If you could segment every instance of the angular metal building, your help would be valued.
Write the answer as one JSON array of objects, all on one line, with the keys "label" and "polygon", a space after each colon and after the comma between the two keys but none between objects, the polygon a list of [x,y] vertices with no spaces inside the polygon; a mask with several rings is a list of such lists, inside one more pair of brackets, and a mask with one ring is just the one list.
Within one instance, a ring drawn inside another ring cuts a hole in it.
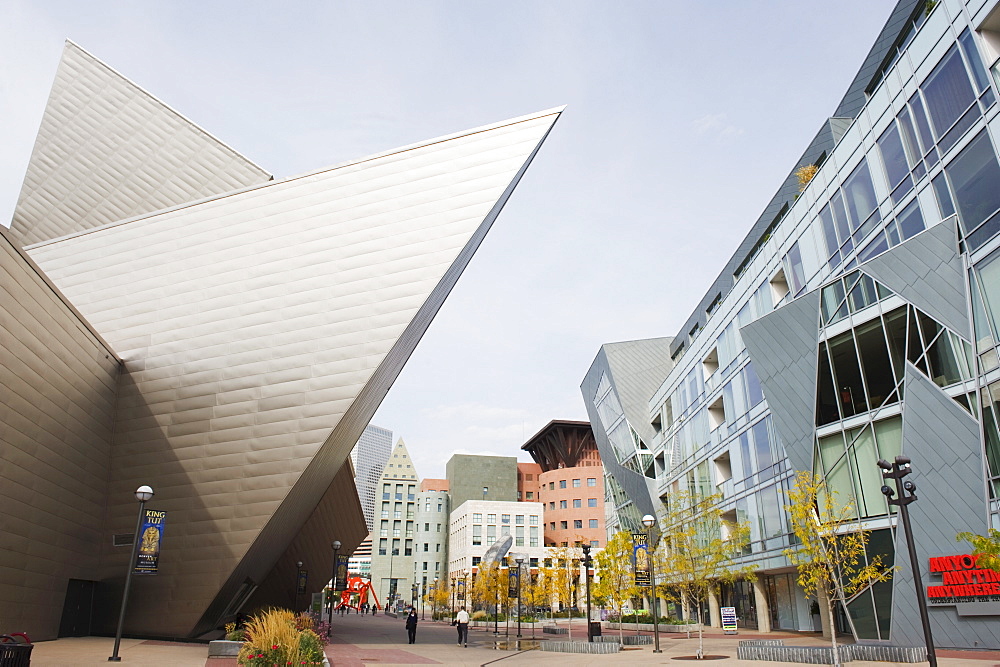
[{"label": "angular metal building", "polygon": [[168,515],[158,574],[135,579],[124,632],[148,636],[193,638],[254,605],[290,604],[297,560],[307,564],[312,591],[326,583],[335,538],[347,553],[368,534],[346,458],[561,113],[556,109],[389,151],[292,178],[273,180],[271,176],[73,44],[67,43],[9,233],[3,230],[5,280],[0,299],[3,326],[0,431],[0,502],[8,509],[0,538],[0,604],[6,624],[40,638],[111,631],[130,550],[127,546],[135,520],[134,488],[149,483],[157,493],[150,506]]}]

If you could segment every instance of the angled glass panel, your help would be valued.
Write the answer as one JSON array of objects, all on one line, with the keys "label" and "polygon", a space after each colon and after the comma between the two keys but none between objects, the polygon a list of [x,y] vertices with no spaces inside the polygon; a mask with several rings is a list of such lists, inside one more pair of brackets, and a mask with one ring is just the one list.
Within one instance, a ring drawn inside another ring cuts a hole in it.
[{"label": "angled glass panel", "polygon": [[900,234],[902,240],[907,240],[925,229],[924,221],[916,198],[897,216],[897,222]]},{"label": "angled glass panel", "polygon": [[942,137],[948,130],[977,99],[957,47],[953,45],[920,87],[926,101],[928,114],[938,137]]},{"label": "angled glass panel", "polygon": [[845,182],[843,186],[844,198],[848,213],[852,231],[858,229],[877,209],[877,201],[868,165],[866,160],[862,160]]},{"label": "angled glass panel", "polygon": [[821,343],[819,348],[816,417],[816,424],[820,426],[840,420],[838,406],[838,393],[834,385],[833,376],[825,343]]},{"label": "angled glass panel", "polygon": [[834,372],[834,376],[839,398],[840,409],[845,418],[868,410],[866,396],[852,332],[848,331],[831,339],[829,343],[829,350]]},{"label": "angled glass panel", "polygon": [[905,306],[884,315],[884,325],[896,383],[902,381],[905,364],[907,311]]},{"label": "angled glass panel", "polygon": [[845,292],[842,280],[839,279],[823,288],[821,294],[821,306],[823,323],[828,324],[837,321],[833,318],[838,312],[845,298]]},{"label": "angled glass panel", "polygon": [[892,366],[884,333],[881,320],[877,319],[857,327],[856,336],[868,392],[869,403],[873,408],[884,405],[893,394],[895,383]]},{"label": "angled glass panel", "polygon": [[[992,144],[986,131],[983,131],[971,142],[946,166],[945,170],[953,190],[960,220],[967,235],[989,218],[1000,208],[1000,169]],[[976,247],[981,245],[988,239],[983,239]]]},{"label": "angled glass panel", "polygon": [[888,181],[889,190],[892,190],[908,176],[910,170],[902,140],[896,124],[892,123],[878,139],[877,143]]}]

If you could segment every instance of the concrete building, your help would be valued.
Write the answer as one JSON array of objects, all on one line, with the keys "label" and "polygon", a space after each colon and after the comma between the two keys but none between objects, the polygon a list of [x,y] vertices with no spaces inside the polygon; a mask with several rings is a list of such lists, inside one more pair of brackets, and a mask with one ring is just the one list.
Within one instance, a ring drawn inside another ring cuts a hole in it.
[{"label": "concrete building", "polygon": [[421,492],[426,491],[442,491],[447,493],[449,489],[449,485],[446,479],[423,478],[420,483],[419,489]]},{"label": "concrete building", "polygon": [[[143,636],[199,637],[242,612],[263,606],[294,604],[295,563],[331,563],[333,538],[349,553],[363,540],[367,530],[346,458],[559,116],[558,109],[348,162],[298,177],[277,179],[71,42],[66,44],[9,231],[0,231],[5,277],[0,304],[5,331],[0,347],[5,409],[0,412],[0,502],[6,517],[0,536],[0,602],[5,624],[43,641],[64,634],[113,633],[136,523],[135,488],[148,483],[156,493],[148,508],[168,513],[156,574],[135,579],[124,633]],[[320,590],[324,577],[311,576],[309,593]]]},{"label": "concrete building", "polygon": [[370,424],[365,429],[351,453],[350,457],[354,471],[355,484],[369,533],[374,529],[374,520],[379,480],[392,449],[392,431]]},{"label": "concrete building", "polygon": [[370,533],[359,545],[350,556],[348,564],[348,569],[350,576],[356,576],[370,581],[371,575],[372,545],[372,537]]},{"label": "concrete building", "polygon": [[553,420],[521,447],[535,459],[541,472],[538,476],[538,499],[545,507],[544,545],[555,547],[579,547],[584,543],[596,548],[603,547],[606,543],[604,499],[604,471],[589,422]]},{"label": "concrete building", "polygon": [[378,484],[380,490],[379,515],[377,521],[377,534],[373,534],[373,544],[377,539],[377,549],[373,549],[371,570],[372,574],[372,583],[380,600],[391,603],[396,600],[408,601],[413,580],[414,560],[416,497],[419,481],[404,442],[400,437],[393,449]]},{"label": "concrete building", "polygon": [[[647,422],[659,431],[647,446],[652,457],[657,500],[678,489],[722,494],[722,508],[751,529],[750,551],[738,561],[758,568],[757,581],[724,588],[718,603],[735,607],[745,627],[811,630],[809,609],[784,550],[794,548],[783,500],[797,471],[819,474],[840,498],[852,500],[871,537],[869,550],[899,567],[892,580],[859,592],[837,614],[838,629],[865,641],[917,647],[924,644],[912,571],[920,570],[935,643],[941,647],[1000,648],[1000,622],[995,586],[944,586],[955,574],[930,569],[931,558],[967,554],[969,547],[954,540],[960,530],[981,534],[1000,525],[1000,432],[997,427],[1000,328],[994,314],[1000,307],[1000,132],[996,80],[1000,39],[1000,9],[996,0],[899,1],[840,103],[825,120],[770,202],[670,344],[673,368],[648,398]],[[883,483],[877,459],[911,458],[919,500],[910,506],[917,560],[911,564],[903,534],[880,489]],[[583,399],[595,403],[604,394],[588,379]]]},{"label": "concrete building", "polygon": [[520,553],[526,560],[526,567],[536,567],[545,557],[542,529],[544,514],[542,504],[537,502],[520,502],[471,500],[465,502],[451,513],[449,531],[448,575],[453,587],[460,581],[471,582],[471,578],[486,551],[502,536],[511,535],[514,541],[507,556]]},{"label": "concrete building", "polygon": [[517,501],[537,501],[538,497],[540,484],[539,477],[542,472],[541,466],[536,463],[523,462],[519,461],[517,464]]},{"label": "concrete building", "polygon": [[517,500],[517,458],[513,457],[456,454],[446,463],[446,473],[452,505],[455,509],[469,500],[492,500],[512,502]]},{"label": "concrete building", "polygon": [[413,567],[413,580],[418,586],[418,597],[425,595],[436,577],[442,580],[446,577],[448,565],[450,505],[448,492],[439,490],[422,490],[417,493],[415,505],[415,533]]}]

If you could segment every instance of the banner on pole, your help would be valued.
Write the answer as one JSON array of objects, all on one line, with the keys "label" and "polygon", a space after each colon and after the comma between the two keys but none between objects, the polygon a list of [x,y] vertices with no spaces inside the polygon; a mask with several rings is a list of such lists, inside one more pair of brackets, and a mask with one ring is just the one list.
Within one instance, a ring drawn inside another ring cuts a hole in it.
[{"label": "banner on pole", "polygon": [[306,569],[299,568],[298,572],[297,581],[297,593],[302,594],[306,592],[307,584],[308,573]]},{"label": "banner on pole", "polygon": [[519,571],[516,569],[510,569],[508,575],[508,597],[516,597],[518,594],[518,587]]},{"label": "banner on pole", "polygon": [[136,561],[133,570],[135,574],[152,575],[156,574],[158,569],[158,563],[166,512],[157,510],[145,509],[139,536],[140,541]]},{"label": "banner on pole", "polygon": [[335,566],[335,573],[334,590],[339,591],[347,590],[348,569],[349,555],[342,555],[338,554]]},{"label": "banner on pole", "polygon": [[633,556],[632,561],[635,579],[635,584],[640,587],[647,587],[651,586],[649,552],[645,533],[633,533]]}]

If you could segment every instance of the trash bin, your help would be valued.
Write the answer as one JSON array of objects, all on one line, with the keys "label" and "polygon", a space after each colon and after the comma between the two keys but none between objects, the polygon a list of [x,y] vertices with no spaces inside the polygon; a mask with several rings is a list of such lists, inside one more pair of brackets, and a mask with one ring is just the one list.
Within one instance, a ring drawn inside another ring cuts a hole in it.
[{"label": "trash bin", "polygon": [[590,636],[593,637],[602,636],[602,626],[601,622],[597,621],[590,621]]},{"label": "trash bin", "polygon": [[29,667],[30,663],[30,655],[33,648],[33,644],[0,643],[0,667]]}]

